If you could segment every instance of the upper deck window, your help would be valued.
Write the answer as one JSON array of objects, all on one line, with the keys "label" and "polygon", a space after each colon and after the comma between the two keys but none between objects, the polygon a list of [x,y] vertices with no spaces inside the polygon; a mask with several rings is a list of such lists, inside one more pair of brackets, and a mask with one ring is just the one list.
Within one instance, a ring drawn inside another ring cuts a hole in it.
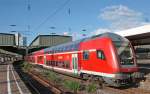
[{"label": "upper deck window", "polygon": [[103,51],[101,50],[97,50],[97,58],[104,60],[105,60],[105,56]]},{"label": "upper deck window", "polygon": [[83,51],[83,60],[88,60],[89,58],[89,51]]}]

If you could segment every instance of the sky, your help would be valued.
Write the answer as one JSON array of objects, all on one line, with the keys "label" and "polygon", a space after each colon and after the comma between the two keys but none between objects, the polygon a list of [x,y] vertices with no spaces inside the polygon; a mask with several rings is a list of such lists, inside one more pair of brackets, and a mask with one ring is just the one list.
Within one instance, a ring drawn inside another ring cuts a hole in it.
[{"label": "sky", "polygon": [[0,33],[12,33],[12,31],[14,31],[19,32],[22,36],[26,36],[28,41],[28,45],[37,35],[47,35],[53,33],[60,35],[64,35],[62,34],[73,36],[73,40],[77,40],[86,37],[94,35],[105,32],[114,32],[118,31],[132,28],[140,26],[147,24],[149,24],[150,18],[150,0],[0,0]]}]

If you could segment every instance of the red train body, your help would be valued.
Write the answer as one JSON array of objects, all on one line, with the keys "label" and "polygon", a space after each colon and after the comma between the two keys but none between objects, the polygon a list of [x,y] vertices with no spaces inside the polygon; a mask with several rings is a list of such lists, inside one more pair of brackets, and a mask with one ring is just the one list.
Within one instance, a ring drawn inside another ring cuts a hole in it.
[{"label": "red train body", "polygon": [[136,62],[135,55],[132,47],[130,43],[127,39],[115,34],[111,33],[105,33],[103,34],[102,34],[85,39],[73,42],[60,45],[44,49],[33,53],[27,57],[27,60],[31,62],[36,64],[41,65],[50,69],[64,73],[77,75],[85,78],[91,76],[102,79],[104,82],[110,85],[115,86],[119,86],[128,85],[132,82],[135,82],[136,79],[142,78],[141,74],[138,72],[138,68]]}]

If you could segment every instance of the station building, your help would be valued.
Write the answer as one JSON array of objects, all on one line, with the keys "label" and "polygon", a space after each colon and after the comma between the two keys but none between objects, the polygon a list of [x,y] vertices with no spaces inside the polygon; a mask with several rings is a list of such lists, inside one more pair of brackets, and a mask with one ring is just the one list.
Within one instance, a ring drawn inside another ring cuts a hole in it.
[{"label": "station building", "polygon": [[[17,55],[22,54],[26,51],[22,48],[19,48],[19,40],[20,42],[19,37],[17,34],[4,33],[0,33],[0,57],[5,54],[5,55],[9,56],[7,55],[12,55],[12,53],[17,53],[19,54]],[[13,54],[13,56],[16,56],[16,54]]]},{"label": "station building", "polygon": [[72,40],[72,36],[60,35],[38,35],[31,43],[29,46],[29,53],[35,51],[40,50],[40,49],[54,46],[65,43],[73,41]]},{"label": "station building", "polygon": [[2,33],[0,33],[0,46],[15,46],[16,45],[16,41],[15,36],[14,34]]}]

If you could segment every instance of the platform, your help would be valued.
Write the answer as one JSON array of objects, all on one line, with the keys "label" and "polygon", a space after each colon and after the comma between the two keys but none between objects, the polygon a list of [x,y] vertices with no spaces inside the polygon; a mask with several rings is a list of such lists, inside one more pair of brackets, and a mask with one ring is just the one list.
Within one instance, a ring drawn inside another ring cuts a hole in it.
[{"label": "platform", "polygon": [[18,74],[14,69],[12,65],[13,64],[8,64],[6,65],[0,65],[0,94],[31,94],[30,90],[29,90],[21,79]]}]

